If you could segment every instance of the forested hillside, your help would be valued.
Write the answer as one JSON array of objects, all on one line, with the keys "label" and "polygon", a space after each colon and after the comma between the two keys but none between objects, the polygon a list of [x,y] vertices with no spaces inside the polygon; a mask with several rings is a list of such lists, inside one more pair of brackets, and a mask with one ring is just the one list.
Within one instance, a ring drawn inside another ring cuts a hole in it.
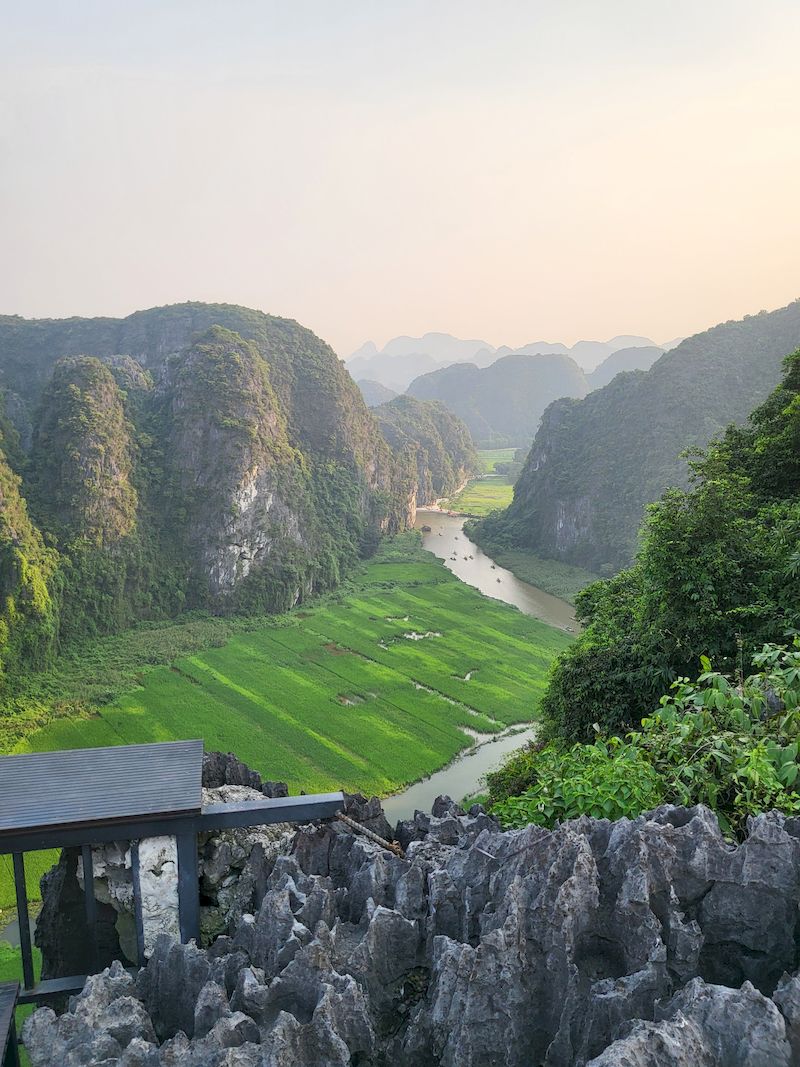
[{"label": "forested hillside", "polygon": [[664,802],[713,807],[726,834],[744,834],[749,816],[774,808],[788,814],[800,814],[800,447],[800,350],[786,360],[783,381],[744,427],[732,425],[694,464],[691,490],[670,490],[649,510],[638,559],[631,569],[591,586],[577,596],[575,612],[586,628],[558,660],[542,704],[543,742],[514,756],[488,783],[496,812],[508,825],[545,824],[585,814],[614,818],[637,815]]},{"label": "forested hillside", "polygon": [[230,305],[185,304],[139,312],[124,319],[28,320],[0,317],[0,383],[9,415],[0,418],[0,586],[3,592],[0,653],[3,671],[45,662],[64,639],[118,630],[144,618],[165,618],[192,607],[220,612],[282,610],[316,590],[330,588],[383,531],[402,529],[413,513],[406,460],[397,461],[333,350],[297,323]]},{"label": "forested hillside", "polygon": [[416,500],[418,504],[428,503],[457,491],[471,475],[479,471],[479,459],[468,430],[464,423],[438,402],[417,400],[410,396],[400,396],[376,408],[374,413],[382,433],[400,461],[408,464],[410,477],[414,479]]},{"label": "forested hillside", "polygon": [[604,582],[595,583],[577,597],[577,612],[587,628],[560,660],[543,708],[554,732],[572,738],[589,737],[594,721],[607,729],[625,728],[649,712],[676,677],[695,674],[703,655],[721,670],[741,667],[764,642],[783,642],[800,628],[800,354],[788,358],[783,381],[744,427],[733,425],[693,464],[693,486],[688,490],[671,489],[650,509],[643,531],[642,548],[633,567]]},{"label": "forested hillside", "polygon": [[589,389],[583,373],[571,357],[559,354],[513,354],[500,358],[484,369],[468,363],[455,364],[417,378],[408,387],[409,395],[426,400],[438,400],[462,419],[469,429],[477,446],[486,448],[524,445],[533,438],[543,411],[554,400],[560,397],[584,397]]},{"label": "forested hillside", "polygon": [[357,380],[358,387],[367,406],[371,408],[387,402],[398,395],[395,391],[383,385],[379,382],[366,379]]},{"label": "forested hillside", "polygon": [[654,345],[643,346],[620,349],[610,355],[592,371],[586,374],[587,380],[592,389],[601,388],[609,383],[618,374],[625,371],[640,370],[648,370],[659,357],[664,354],[664,349]]},{"label": "forested hillside", "polygon": [[628,564],[634,556],[645,504],[657,499],[668,485],[686,486],[688,477],[687,461],[680,454],[689,447],[703,447],[731,421],[743,422],[753,407],[762,402],[779,381],[782,359],[800,344],[800,301],[782,309],[723,324],[688,339],[661,357],[650,370],[617,375],[609,384],[581,399],[559,399],[546,410],[524,468],[516,484],[514,501],[506,512],[485,522],[482,536],[492,541],[583,566],[601,573],[611,573]]}]

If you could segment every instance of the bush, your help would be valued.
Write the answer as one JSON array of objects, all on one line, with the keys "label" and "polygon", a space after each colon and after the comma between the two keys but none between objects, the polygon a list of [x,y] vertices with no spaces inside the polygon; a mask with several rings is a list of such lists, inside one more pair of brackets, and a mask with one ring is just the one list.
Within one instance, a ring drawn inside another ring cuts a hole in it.
[{"label": "bush", "polygon": [[[756,671],[750,677],[734,680],[712,670],[710,662],[703,656],[703,672],[694,684],[686,678],[678,678],[653,715],[642,720],[641,730],[628,733],[624,740],[618,737],[567,747],[557,741],[519,753],[501,769],[486,778],[494,811],[505,825],[513,828],[531,822],[549,827],[559,820],[584,814],[612,818],[637,815],[665,801],[691,806],[702,802],[715,810],[724,833],[738,836],[744,829],[748,817],[773,808],[791,815],[800,812],[800,640],[796,639],[791,649],[768,644],[752,658]],[[507,790],[522,787],[515,797]]]}]

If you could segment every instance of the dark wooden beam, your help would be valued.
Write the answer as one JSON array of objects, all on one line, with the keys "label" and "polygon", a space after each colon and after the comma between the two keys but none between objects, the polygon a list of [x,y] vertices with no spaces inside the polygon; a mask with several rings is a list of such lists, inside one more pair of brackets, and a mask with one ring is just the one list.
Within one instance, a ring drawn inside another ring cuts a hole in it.
[{"label": "dark wooden beam", "polygon": [[96,825],[89,824],[73,827],[49,828],[0,834],[0,854],[79,846],[88,843],[95,845],[122,840],[135,840],[157,836],[177,836],[181,833],[207,831],[241,826],[262,825],[279,822],[308,822],[332,817],[343,805],[344,799],[342,792],[259,800],[247,802],[207,805],[200,813],[170,817],[130,819]]},{"label": "dark wooden beam", "polygon": [[26,989],[33,987],[35,980],[33,963],[27,893],[25,877],[24,858],[22,852],[14,852],[13,861],[20,944],[22,956],[24,983]]}]

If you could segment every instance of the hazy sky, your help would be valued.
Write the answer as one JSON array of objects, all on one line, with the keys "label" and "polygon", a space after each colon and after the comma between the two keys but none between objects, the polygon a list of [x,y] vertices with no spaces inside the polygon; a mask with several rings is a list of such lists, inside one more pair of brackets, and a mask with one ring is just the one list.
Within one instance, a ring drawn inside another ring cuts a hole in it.
[{"label": "hazy sky", "polygon": [[362,341],[436,329],[508,345],[640,333],[662,340],[800,297],[800,4],[795,0],[483,0],[212,0],[0,2],[0,311],[33,316],[113,314],[186,299],[231,301],[299,319],[346,355]]}]

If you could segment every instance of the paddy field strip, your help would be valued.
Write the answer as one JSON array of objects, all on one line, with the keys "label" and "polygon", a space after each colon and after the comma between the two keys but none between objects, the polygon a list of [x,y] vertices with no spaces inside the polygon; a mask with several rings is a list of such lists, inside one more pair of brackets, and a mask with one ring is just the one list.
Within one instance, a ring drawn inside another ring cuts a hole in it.
[{"label": "paddy field strip", "polygon": [[[341,594],[235,633],[222,646],[196,650],[169,663],[143,670],[139,685],[77,717],[58,717],[19,742],[15,751],[38,751],[203,737],[206,748],[232,751],[266,778],[287,781],[291,792],[339,789],[386,795],[438,769],[473,742],[464,728],[489,735],[515,723],[533,721],[553,658],[569,643],[568,635],[480,593],[456,579],[440,562],[420,547],[417,535],[407,534],[386,545]],[[0,908],[10,903],[11,883],[0,864]]]},{"label": "paddy field strip", "polygon": [[513,498],[513,484],[504,476],[491,474],[470,481],[457,495],[442,503],[443,508],[471,517],[483,517],[493,510],[503,509],[509,506]]},{"label": "paddy field strip", "polygon": [[485,473],[493,474],[497,463],[509,463],[514,460],[517,449],[513,448],[505,448],[478,450],[478,454],[483,464]]}]

